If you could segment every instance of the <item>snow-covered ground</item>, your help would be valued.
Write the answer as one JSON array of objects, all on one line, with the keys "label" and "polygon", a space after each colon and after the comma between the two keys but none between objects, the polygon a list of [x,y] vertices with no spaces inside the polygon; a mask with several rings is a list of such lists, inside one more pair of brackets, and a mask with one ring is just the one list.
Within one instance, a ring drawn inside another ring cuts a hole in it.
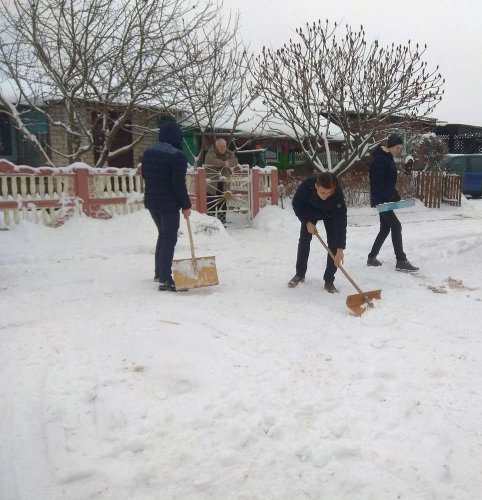
[{"label": "snow-covered ground", "polygon": [[[290,208],[264,208],[251,228],[225,229],[206,216],[194,213],[192,218],[198,255],[215,255],[221,285],[180,293],[158,292],[153,276],[154,225],[146,211],[102,221],[77,217],[56,230],[26,222],[0,234],[0,499],[5,500],[109,499],[118,500],[183,499],[481,499],[482,484],[482,201],[472,200],[458,208],[426,209],[422,205],[399,211],[407,256],[423,270],[419,277],[396,272],[390,240],[381,251],[381,268],[367,268],[366,256],[377,231],[377,214],[370,208],[350,210],[345,267],[364,290],[383,288],[382,300],[360,318],[352,316],[344,304],[345,296],[355,292],[340,272],[336,279],[340,294],[328,295],[321,287],[326,254],[314,239],[306,282],[293,290],[286,287],[293,273],[299,225]],[[188,236],[184,225],[175,256],[189,257]]]}]

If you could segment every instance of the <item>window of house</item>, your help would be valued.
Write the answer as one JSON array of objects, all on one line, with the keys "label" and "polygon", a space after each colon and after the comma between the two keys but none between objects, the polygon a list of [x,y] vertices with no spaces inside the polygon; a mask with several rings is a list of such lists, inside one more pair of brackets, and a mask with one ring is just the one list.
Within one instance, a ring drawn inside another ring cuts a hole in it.
[{"label": "window of house", "polygon": [[269,144],[266,146],[265,157],[266,161],[277,161],[278,157],[278,147],[275,145]]},{"label": "window of house", "polygon": [[0,112],[0,157],[10,157],[13,155],[12,140],[12,132],[10,122],[8,116]]}]

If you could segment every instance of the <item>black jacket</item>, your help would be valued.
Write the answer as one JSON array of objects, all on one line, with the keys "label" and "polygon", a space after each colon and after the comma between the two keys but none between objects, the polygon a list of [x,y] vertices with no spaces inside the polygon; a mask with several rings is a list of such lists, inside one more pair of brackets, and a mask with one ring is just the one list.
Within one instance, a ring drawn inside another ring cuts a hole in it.
[{"label": "black jacket", "polygon": [[383,150],[380,144],[374,151],[369,171],[370,185],[371,206],[373,207],[381,203],[399,201],[400,197],[396,189],[397,175],[397,171],[392,154]]},{"label": "black jacket", "polygon": [[345,249],[346,245],[347,213],[347,209],[342,190],[337,180],[337,187],[335,193],[324,201],[317,194],[315,185],[316,181],[316,177],[310,177],[303,181],[298,188],[293,198],[292,205],[295,213],[299,220],[304,224],[311,222],[315,225],[317,221],[330,218],[334,218],[335,224],[337,248]]},{"label": "black jacket", "polygon": [[171,212],[191,208],[191,204],[188,194],[185,180],[187,169],[187,161],[182,149],[182,129],[174,122],[170,121],[161,124],[159,132],[159,142],[144,151],[142,163],[142,176],[145,182],[144,204],[146,208],[159,210],[163,212]]}]

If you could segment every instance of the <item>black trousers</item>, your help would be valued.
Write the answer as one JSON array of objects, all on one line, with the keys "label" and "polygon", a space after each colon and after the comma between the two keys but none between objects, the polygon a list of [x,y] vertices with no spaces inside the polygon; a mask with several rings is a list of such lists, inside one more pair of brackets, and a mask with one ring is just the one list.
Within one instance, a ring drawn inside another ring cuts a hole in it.
[{"label": "black trousers", "polygon": [[173,283],[172,272],[172,262],[174,254],[180,222],[180,211],[170,212],[164,212],[154,209],[148,209],[158,229],[158,236],[155,253],[155,276],[160,282],[167,283]]},{"label": "black trousers", "polygon": [[[304,277],[306,273],[310,250],[311,241],[313,236],[308,231],[304,222],[301,226],[297,252],[296,271],[296,275]],[[335,225],[333,217],[327,219],[323,219],[327,237],[327,244],[330,250],[335,254],[337,250]],[[334,282],[337,269],[331,256],[327,254],[326,266],[323,278],[325,282],[332,283]]]},{"label": "black trousers", "polygon": [[379,212],[380,224],[380,229],[372,248],[368,256],[372,258],[377,256],[381,248],[389,233],[391,232],[391,237],[395,255],[397,260],[406,260],[406,255],[403,250],[402,231],[402,226],[394,211]]}]

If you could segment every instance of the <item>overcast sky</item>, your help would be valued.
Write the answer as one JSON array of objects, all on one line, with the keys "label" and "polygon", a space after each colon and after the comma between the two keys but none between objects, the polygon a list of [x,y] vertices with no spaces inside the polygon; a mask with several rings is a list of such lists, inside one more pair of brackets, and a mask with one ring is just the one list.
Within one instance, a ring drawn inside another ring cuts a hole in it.
[{"label": "overcast sky", "polygon": [[462,123],[482,126],[482,2],[478,0],[413,0],[397,1],[357,0],[224,0],[224,7],[227,11],[240,12],[243,38],[250,44],[253,50],[258,50],[265,44],[276,48],[293,36],[295,28],[309,21],[324,19],[354,26],[364,25],[367,41],[377,39],[385,43],[405,43],[409,40],[429,45],[424,57],[432,69],[438,64],[442,76],[446,79],[444,97],[432,116],[439,120],[454,123]]}]

